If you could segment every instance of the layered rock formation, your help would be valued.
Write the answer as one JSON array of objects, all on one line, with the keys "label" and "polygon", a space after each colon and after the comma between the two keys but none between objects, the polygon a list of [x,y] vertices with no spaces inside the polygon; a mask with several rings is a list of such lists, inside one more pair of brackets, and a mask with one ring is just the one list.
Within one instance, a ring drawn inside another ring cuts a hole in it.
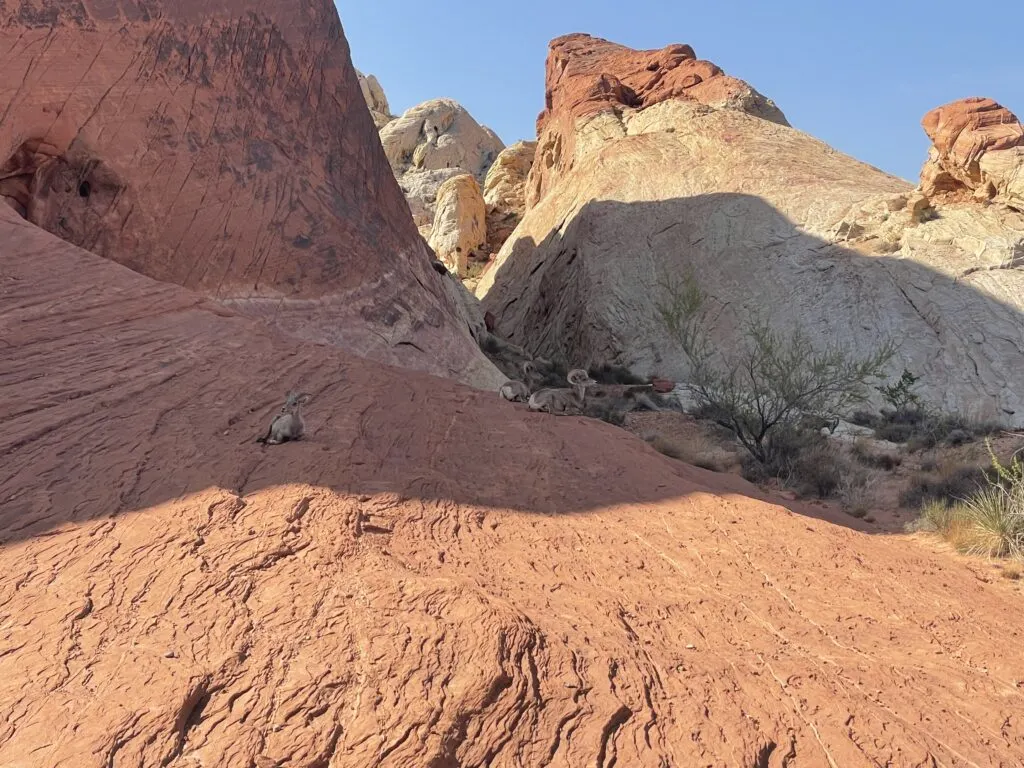
[{"label": "layered rock formation", "polygon": [[[784,766],[1014,766],[1024,763],[1024,666],[1018,592],[989,571],[897,536],[866,536],[766,504],[747,484],[667,459],[624,432],[598,422],[533,414],[452,382],[376,364],[328,347],[289,340],[194,293],[144,277],[56,239],[0,208],[0,422],[0,701],[0,765],[21,768],[364,766]],[[312,392],[304,441],[264,448],[253,443],[289,388]]]},{"label": "layered rock formation", "polygon": [[258,4],[221,0],[215,7],[189,2],[110,3],[99,0],[30,0],[0,8],[0,27],[5,73],[0,89],[4,110],[0,125],[0,192],[23,217],[62,238],[154,278],[192,288],[300,338],[337,345],[379,359],[491,386],[496,373],[480,355],[431,263],[378,141],[333,3],[326,0],[280,0]]},{"label": "layered rock formation", "polygon": [[491,167],[484,182],[483,194],[487,209],[487,235],[488,251],[496,254],[515,229],[524,214],[526,206],[525,194],[528,177],[534,162],[537,143],[520,141],[500,153]]},{"label": "layered rock formation", "polygon": [[743,82],[727,75],[711,62],[698,59],[689,45],[670,45],[660,50],[638,51],[584,34],[572,34],[552,40],[546,64],[545,107],[537,121],[539,163],[535,164],[526,198],[527,206],[535,204],[562,174],[572,169],[576,156],[576,121],[589,115],[609,111],[613,113],[626,108],[640,110],[657,103],[674,99],[722,108],[736,109],[788,126],[784,116],[775,104]]},{"label": "layered rock formation", "polygon": [[482,184],[491,165],[505,146],[493,131],[477,123],[463,107],[451,99],[435,99],[413,107],[384,127],[379,134],[389,161],[408,201],[415,223],[422,228],[430,226],[433,220],[437,193],[443,183],[454,176],[468,172]]},{"label": "layered rock formation", "polygon": [[373,74],[365,75],[357,70],[357,76],[361,90],[375,124],[379,130],[396,117],[390,113],[390,107],[383,89],[377,78]]},{"label": "layered rock formation", "polygon": [[475,178],[468,174],[462,174],[446,181],[438,190],[435,215],[428,243],[439,259],[460,278],[467,277],[469,260],[485,257],[487,244],[486,209],[482,192]]},{"label": "layered rock formation", "polygon": [[928,160],[921,171],[921,190],[928,196],[963,193],[982,201],[996,200],[1024,210],[1024,128],[1014,114],[991,99],[971,98],[951,103],[931,111],[924,117],[922,124],[933,144]]},{"label": "layered rock formation", "polygon": [[744,84],[717,72],[697,83],[680,68],[698,66],[688,47],[675,45],[660,51],[634,52],[601,41],[575,36],[554,41],[548,63],[547,109],[540,119],[540,142],[527,196],[534,203],[477,288],[500,333],[533,353],[575,365],[613,363],[683,382],[689,374],[689,360],[667,330],[662,312],[684,274],[692,273],[709,298],[716,338],[724,350],[738,345],[746,319],[756,314],[782,329],[799,325],[822,347],[838,343],[856,353],[870,353],[889,339],[901,344],[891,372],[895,377],[905,367],[920,375],[923,395],[937,408],[1024,425],[1024,271],[1018,269],[1024,249],[1024,217],[1000,206],[946,205],[934,212],[925,196],[914,199],[910,185],[853,159],[788,126],[773,105]]}]

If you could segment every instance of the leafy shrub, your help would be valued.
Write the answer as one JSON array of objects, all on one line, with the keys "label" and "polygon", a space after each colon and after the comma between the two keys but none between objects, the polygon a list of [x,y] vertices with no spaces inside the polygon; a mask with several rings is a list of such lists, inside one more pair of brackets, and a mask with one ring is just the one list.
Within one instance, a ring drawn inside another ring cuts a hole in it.
[{"label": "leafy shrub", "polygon": [[900,379],[893,384],[876,387],[876,390],[882,394],[886,401],[894,410],[899,411],[915,407],[919,404],[920,398],[913,390],[920,377],[914,375],[905,368]]}]

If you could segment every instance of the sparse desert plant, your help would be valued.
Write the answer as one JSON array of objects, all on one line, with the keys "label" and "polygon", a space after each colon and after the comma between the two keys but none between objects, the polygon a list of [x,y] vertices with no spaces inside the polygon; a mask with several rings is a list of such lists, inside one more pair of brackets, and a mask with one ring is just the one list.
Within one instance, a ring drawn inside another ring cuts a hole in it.
[{"label": "sparse desert plant", "polygon": [[896,412],[919,405],[920,397],[913,390],[920,378],[905,368],[900,378],[895,383],[876,387],[876,390],[882,394],[886,401]]},{"label": "sparse desert plant", "polygon": [[900,455],[884,451],[877,451],[872,448],[870,441],[863,438],[857,438],[851,447],[851,455],[864,466],[887,471],[892,471],[901,466],[903,460]]},{"label": "sparse desert plant", "polygon": [[654,434],[644,437],[653,448],[664,455],[713,472],[723,472],[727,470],[729,463],[724,451],[716,450],[710,446],[706,440],[697,438],[687,443],[658,434]]},{"label": "sparse desert plant", "polygon": [[862,468],[849,467],[846,472],[841,473],[838,489],[838,496],[842,502],[844,511],[854,517],[862,519],[866,519],[871,511],[877,506],[876,486],[877,480],[876,474]]},{"label": "sparse desert plant", "polygon": [[923,506],[920,519],[920,529],[936,531],[963,553],[989,557],[1024,557],[1024,464],[1016,454],[1006,465],[999,460],[989,444],[993,470],[987,477],[987,483],[954,503],[935,498]]},{"label": "sparse desert plant", "polygon": [[947,506],[962,502],[973,494],[984,488],[988,481],[988,476],[984,468],[973,465],[950,462],[936,464],[933,471],[923,472],[912,478],[907,487],[900,496],[900,504],[907,508],[928,508],[931,502],[938,502]]}]

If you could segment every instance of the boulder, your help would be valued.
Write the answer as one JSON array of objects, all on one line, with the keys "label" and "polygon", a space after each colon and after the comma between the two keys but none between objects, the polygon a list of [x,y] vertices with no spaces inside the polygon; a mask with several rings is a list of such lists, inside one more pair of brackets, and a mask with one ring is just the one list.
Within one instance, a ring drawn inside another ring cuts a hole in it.
[{"label": "boulder", "polygon": [[384,91],[377,78],[373,74],[365,75],[357,70],[357,75],[362,93],[377,128],[381,129],[394,118],[392,114]]},{"label": "boulder", "polygon": [[[658,52],[625,56],[626,72],[609,67],[603,43],[566,52],[564,39],[553,42],[542,136],[529,182],[536,201],[479,282],[477,294],[496,319],[496,333],[538,355],[572,366],[623,365],[644,378],[656,373],[675,381],[690,381],[691,365],[664,319],[680,297],[683,276],[692,275],[708,298],[709,326],[720,350],[740,344],[747,319],[757,315],[782,331],[799,326],[821,347],[838,344],[856,354],[870,354],[890,339],[900,344],[890,372],[896,378],[905,367],[921,377],[921,392],[935,408],[1024,425],[1024,270],[1024,217],[1007,208],[913,198],[911,186],[782,123],[777,114],[702,102],[686,87],[653,104],[632,94],[653,92],[630,84],[616,103],[614,91],[584,91],[580,84],[588,71],[629,84],[639,61]],[[669,46],[683,62],[694,60],[685,47]],[[746,92],[744,84],[731,79],[725,83],[736,93]],[[554,146],[562,147],[557,158],[544,153]]]},{"label": "boulder", "polygon": [[5,53],[0,130],[0,193],[23,218],[71,243],[157,279],[187,287],[298,338],[335,345],[391,363],[487,385],[497,374],[465,331],[465,321],[436,274],[376,135],[335,7],[326,0],[267,0],[256,13],[243,0],[220,0],[213,9],[195,2],[112,3],[95,0],[51,0],[0,5],[0,42]]},{"label": "boulder", "polygon": [[437,192],[442,184],[455,175],[468,173],[482,184],[490,167],[505,146],[493,131],[477,123],[465,108],[451,99],[435,99],[413,107],[384,127],[380,133],[381,142],[395,175],[407,198],[417,224],[422,225],[433,220]]},{"label": "boulder", "polygon": [[922,119],[922,125],[933,144],[921,174],[921,188],[925,194],[961,193],[980,201],[997,200],[1024,209],[1024,128],[1014,114],[991,99],[974,97],[954,102],[932,110]]},{"label": "boulder", "polygon": [[476,260],[485,256],[487,247],[486,212],[483,196],[479,185],[473,175],[463,174],[445,181],[437,193],[436,210],[428,244],[445,265],[460,278],[467,277],[470,258]]},{"label": "boulder", "polygon": [[533,164],[537,143],[521,141],[505,149],[500,153],[488,172],[483,188],[484,200],[487,206],[487,235],[488,251],[497,253],[519,223],[525,210],[525,194],[527,179]]}]

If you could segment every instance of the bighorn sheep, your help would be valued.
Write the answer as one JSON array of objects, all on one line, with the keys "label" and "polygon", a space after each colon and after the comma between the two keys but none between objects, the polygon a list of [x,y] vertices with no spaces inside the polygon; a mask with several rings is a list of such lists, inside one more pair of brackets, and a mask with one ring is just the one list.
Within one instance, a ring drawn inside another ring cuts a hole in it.
[{"label": "bighorn sheep", "polygon": [[296,393],[290,392],[278,415],[273,419],[266,435],[257,439],[257,442],[272,445],[300,439],[304,433],[305,425],[301,413],[301,406],[309,401],[310,395],[303,393]]},{"label": "bighorn sheep", "polygon": [[576,369],[569,372],[567,378],[572,389],[541,389],[531,395],[529,399],[529,409],[535,411],[544,411],[552,414],[569,415],[581,414],[583,410],[586,388],[597,383],[585,370]]},{"label": "bighorn sheep", "polygon": [[533,363],[529,361],[524,361],[521,366],[525,382],[513,379],[504,383],[499,390],[499,393],[502,398],[511,402],[525,402],[529,399],[536,380],[536,369]]}]

